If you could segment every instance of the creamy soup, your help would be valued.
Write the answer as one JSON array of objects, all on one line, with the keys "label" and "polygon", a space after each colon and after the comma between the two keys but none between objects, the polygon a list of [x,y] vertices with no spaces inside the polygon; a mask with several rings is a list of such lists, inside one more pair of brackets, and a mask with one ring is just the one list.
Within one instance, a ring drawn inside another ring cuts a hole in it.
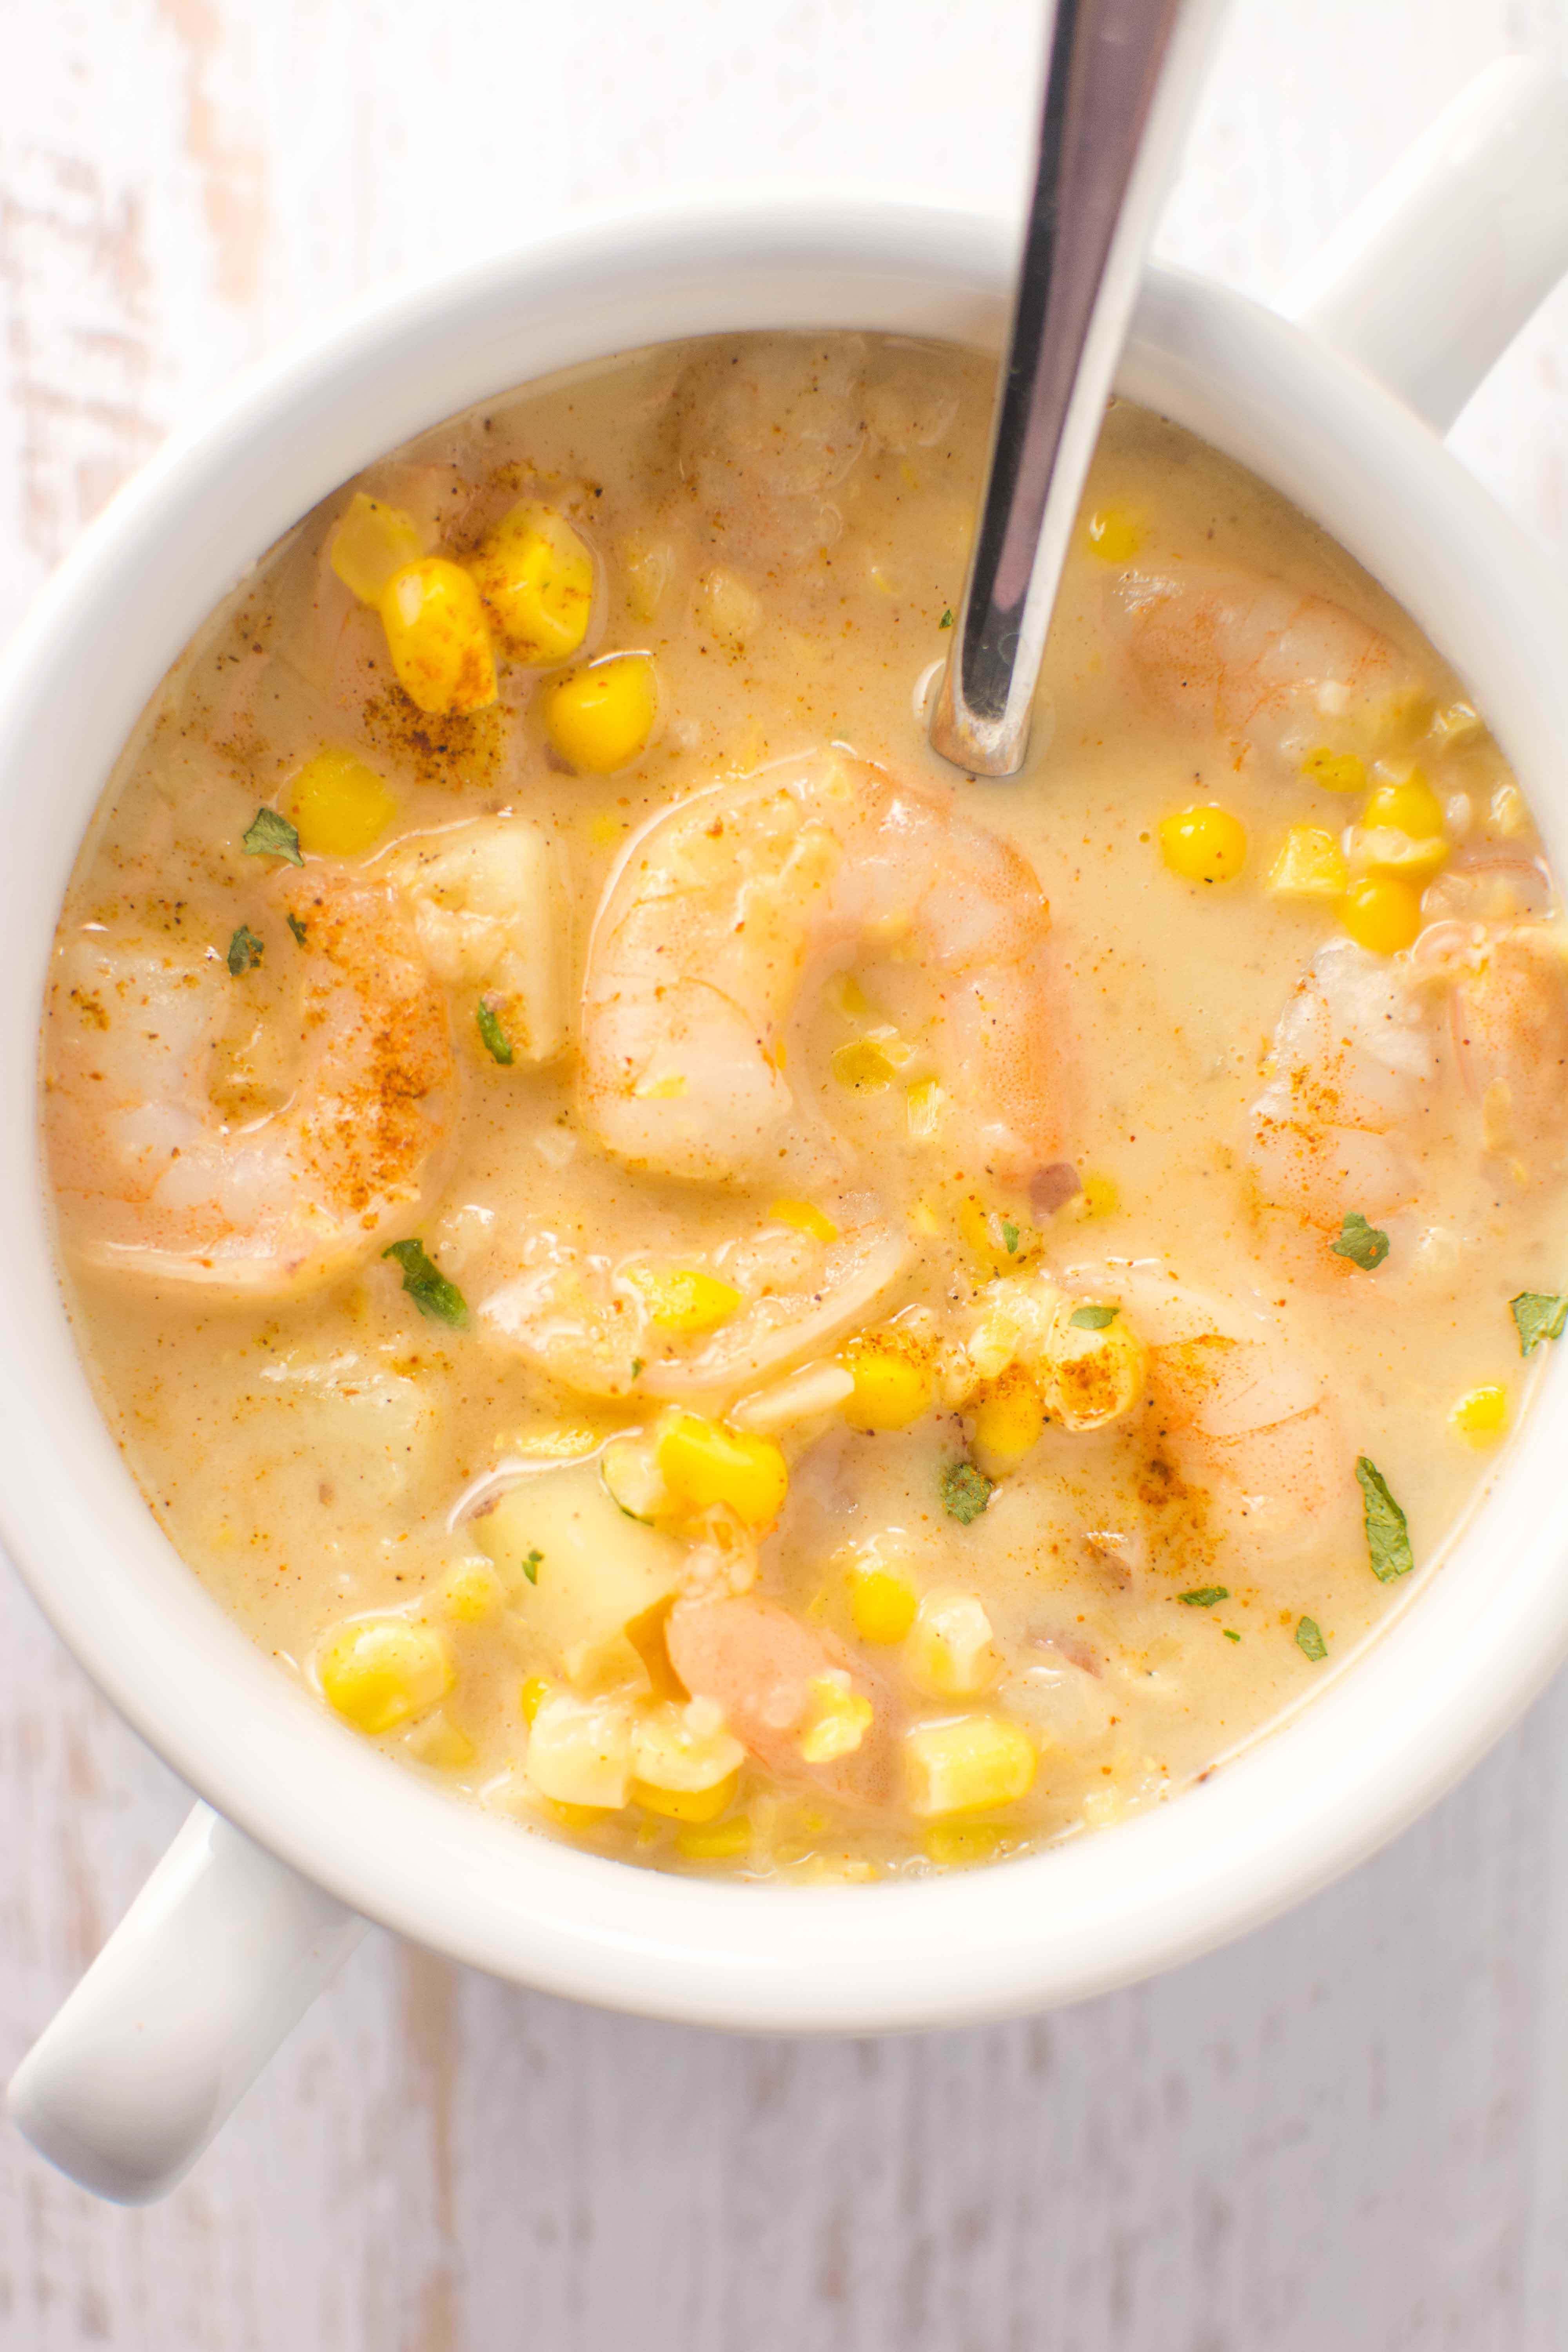
[{"label": "creamy soup", "polygon": [[473,1801],[619,1858],[750,1876],[868,1878],[997,1858],[1165,1800],[1321,1685],[1432,1562],[1478,1494],[1563,1313],[1564,929],[1530,815],[1484,719],[1410,622],[1337,547],[1254,478],[1152,414],[1110,411],[1054,625],[1027,771],[1007,783],[959,778],[927,749],[923,715],[960,593],[993,396],[992,363],[960,349],[845,334],[739,338],[651,351],[527,389],[428,434],[327,499],[245,580],[169,673],[106,792],[62,910],[44,1036],[44,1121],[69,1312],[103,1407],[154,1513],[192,1570],[281,1666],[363,1738]]}]

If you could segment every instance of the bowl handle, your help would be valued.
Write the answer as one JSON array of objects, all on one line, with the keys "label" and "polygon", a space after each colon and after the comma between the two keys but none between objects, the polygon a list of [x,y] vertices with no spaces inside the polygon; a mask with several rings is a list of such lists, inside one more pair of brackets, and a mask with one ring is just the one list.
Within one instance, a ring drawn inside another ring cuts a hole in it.
[{"label": "bowl handle", "polygon": [[274,2051],[353,1949],[367,1923],[253,1843],[204,1803],[198,1803],[107,1944],[20,2065],[7,2092],[9,2114],[38,2151],[83,2187],[119,2202],[142,2204],[166,2194],[194,2162]]},{"label": "bowl handle", "polygon": [[1568,268],[1568,81],[1524,57],[1501,58],[1468,86],[1364,199],[1280,298],[1277,308],[1365,368],[1439,431],[1444,433],[1514,336]]}]

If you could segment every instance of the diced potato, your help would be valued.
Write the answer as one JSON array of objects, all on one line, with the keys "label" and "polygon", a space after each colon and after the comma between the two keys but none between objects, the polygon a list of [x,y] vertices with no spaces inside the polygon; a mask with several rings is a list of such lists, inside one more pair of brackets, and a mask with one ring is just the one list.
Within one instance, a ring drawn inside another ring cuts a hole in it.
[{"label": "diced potato", "polygon": [[696,586],[697,624],[726,649],[740,650],[758,631],[764,616],[762,600],[746,583],[726,570],[716,569],[701,575]]},{"label": "diced potato", "polygon": [[633,532],[621,543],[619,557],[626,574],[627,604],[634,617],[644,621],[654,618],[676,569],[675,551],[668,541],[653,538],[646,532]]},{"label": "diced potato", "polygon": [[927,1594],[921,1601],[902,1652],[904,1666],[912,1681],[930,1696],[943,1697],[975,1696],[994,1682],[999,1666],[990,1618],[977,1595],[948,1591]]},{"label": "diced potato", "polygon": [[1015,1801],[1028,1794],[1036,1776],[1038,1762],[1035,1744],[1019,1725],[994,1714],[973,1714],[942,1723],[916,1727],[906,1735],[904,1748],[908,1794],[911,1810],[921,1818],[932,1819],[984,1810]]},{"label": "diced potato", "polygon": [[521,817],[486,818],[396,852],[390,871],[412,898],[422,945],[441,979],[499,997],[498,1015],[515,1057],[532,1065],[547,1061],[563,1050],[569,1026],[570,926],[558,852],[542,828]]},{"label": "diced potato", "polygon": [[683,1412],[671,1416],[658,1433],[658,1465],[674,1500],[694,1512],[726,1504],[747,1527],[763,1527],[777,1517],[788,1492],[788,1472],[782,1451],[773,1439],[730,1428],[694,1413]]},{"label": "diced potato", "polygon": [[432,1769],[458,1772],[474,1760],[478,1751],[473,1740],[438,1709],[407,1735],[406,1747],[416,1759]]},{"label": "diced potato", "polygon": [[1306,825],[1291,826],[1266,881],[1266,888],[1274,896],[1298,898],[1338,900],[1347,887],[1348,875],[1345,858],[1334,835],[1322,828]]},{"label": "diced potato", "polygon": [[564,518],[546,506],[526,500],[514,507],[489,531],[470,562],[470,569],[508,653],[521,663],[542,666],[566,661],[579,650],[586,635],[593,604],[595,573],[589,548]]},{"label": "diced potato", "polygon": [[328,549],[331,569],[360,602],[377,606],[387,583],[395,572],[418,560],[425,551],[424,537],[413,516],[360,492],[354,496],[334,530]]},{"label": "diced potato", "polygon": [[565,1692],[552,1692],[540,1702],[530,1729],[525,1763],[526,1779],[536,1791],[558,1804],[616,1811],[626,1805],[631,1788],[632,1718],[626,1706],[610,1698],[585,1699]]},{"label": "diced potato", "polygon": [[581,1688],[602,1687],[602,1676],[621,1667],[631,1681],[636,1653],[625,1629],[678,1588],[681,1549],[668,1537],[626,1516],[605,1489],[596,1461],[533,1472],[505,1493],[491,1511],[469,1523],[468,1531],[500,1570],[511,1606],[557,1670]]},{"label": "diced potato", "polygon": [[397,1615],[353,1621],[329,1638],[318,1660],[318,1675],[323,1694],[338,1714],[365,1735],[376,1737],[437,1707],[452,1686],[455,1673],[445,1643],[437,1631]]},{"label": "diced potato", "polygon": [[472,576],[460,566],[437,557],[425,557],[395,572],[380,595],[379,608],[393,664],[400,685],[418,709],[432,715],[468,714],[493,703],[498,696],[493,654],[483,604]]}]

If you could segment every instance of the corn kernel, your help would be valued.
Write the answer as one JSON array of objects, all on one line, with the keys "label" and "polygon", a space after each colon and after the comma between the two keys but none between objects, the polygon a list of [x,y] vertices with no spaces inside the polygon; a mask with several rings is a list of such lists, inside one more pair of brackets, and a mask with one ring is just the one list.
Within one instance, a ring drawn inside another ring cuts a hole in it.
[{"label": "corn kernel", "polygon": [[394,573],[419,559],[424,551],[423,535],[411,516],[402,510],[372,499],[357,492],[337,526],[330,544],[329,558],[333,572],[356,598],[366,604],[378,605],[383,593]]},{"label": "corn kernel", "polygon": [[1145,1348],[1120,1309],[1111,1309],[1110,1321],[1099,1321],[1106,1308],[1074,1298],[1064,1298],[1054,1311],[1045,1346],[1050,1374],[1047,1407],[1069,1432],[1083,1433],[1100,1428],[1129,1412],[1143,1394],[1149,1363]]},{"label": "corn kernel", "polygon": [[1003,1717],[975,1713],[940,1724],[919,1726],[907,1734],[904,1746],[908,1792],[912,1811],[926,1819],[981,1811],[1016,1801],[1027,1794],[1035,1780],[1038,1760],[1034,1744],[1023,1727]]},{"label": "corn kernel", "polygon": [[788,1474],[783,1452],[773,1440],[728,1428],[695,1413],[679,1412],[662,1428],[658,1444],[658,1463],[668,1491],[677,1504],[697,1512],[723,1503],[749,1526],[764,1526],[778,1517],[788,1490]]},{"label": "corn kernel", "polygon": [[973,1261],[983,1272],[995,1276],[1017,1271],[1033,1253],[1039,1239],[1035,1228],[998,1211],[987,1210],[976,1195],[966,1195],[955,1213],[960,1234]]},{"label": "corn kernel", "polygon": [[826,992],[837,1010],[847,1018],[871,1020],[879,1017],[877,1010],[852,972],[845,972],[830,984]]},{"label": "corn kernel", "polygon": [[461,1560],[444,1577],[439,1591],[445,1612],[458,1622],[468,1624],[481,1623],[500,1611],[503,1597],[500,1581],[488,1559],[476,1559]]},{"label": "corn kernel", "polygon": [[574,1833],[592,1832],[599,1827],[620,1808],[578,1803],[563,1801],[547,1801],[548,1813],[563,1828]]},{"label": "corn kernel", "polygon": [[319,1666],[321,1686],[331,1706],[347,1721],[369,1736],[378,1736],[437,1706],[456,1679],[446,1645],[438,1633],[399,1617],[363,1620],[342,1628],[323,1651]]},{"label": "corn kernel", "polygon": [[890,1086],[903,1062],[910,1058],[907,1048],[900,1052],[891,1041],[865,1036],[847,1043],[836,1049],[830,1059],[831,1071],[839,1083],[858,1092],[879,1092]]},{"label": "corn kernel", "polygon": [[1344,856],[1334,836],[1324,829],[1299,824],[1289,829],[1264,886],[1274,896],[1310,899],[1339,899],[1346,890],[1348,876]]},{"label": "corn kernel", "polygon": [[770,1221],[783,1223],[804,1232],[825,1245],[838,1238],[839,1228],[826,1214],[805,1201],[786,1198],[774,1201],[767,1211]]},{"label": "corn kernel", "polygon": [[1119,1189],[1112,1180],[1103,1175],[1090,1174],[1084,1177],[1075,1204],[1080,1216],[1089,1220],[1113,1216],[1121,1206]]},{"label": "corn kernel", "polygon": [[481,709],[497,699],[496,674],[489,630],[478,589],[469,572],[442,558],[427,557],[401,568],[388,582],[380,599],[380,611],[394,667],[401,687],[419,709],[433,714],[463,714]]},{"label": "corn kernel", "polygon": [[435,1770],[458,1771],[473,1761],[478,1751],[472,1739],[437,1710],[408,1735],[406,1745],[417,1761]]},{"label": "corn kernel", "polygon": [[674,1843],[679,1853],[689,1861],[710,1861],[734,1859],[750,1852],[752,1840],[752,1825],[746,1814],[708,1825],[686,1824],[677,1831]]},{"label": "corn kernel", "polygon": [[1441,834],[1444,829],[1444,810],[1420,769],[1412,769],[1405,781],[1383,783],[1371,793],[1361,821],[1366,828],[1391,827],[1415,839]]},{"label": "corn kernel", "polygon": [[634,617],[646,621],[654,618],[675,570],[675,551],[668,541],[654,540],[645,533],[636,531],[622,541],[619,551],[626,577],[626,602]]},{"label": "corn kernel", "polygon": [[506,650],[520,663],[546,666],[569,659],[582,646],[591,614],[595,580],[593,558],[583,540],[564,519],[545,506],[526,501],[512,508],[488,533],[468,564]]},{"label": "corn kernel", "polygon": [[1045,1400],[1037,1382],[1022,1364],[1013,1364],[985,1388],[973,1409],[973,1440],[978,1451],[999,1465],[1013,1465],[1028,1453],[1042,1433],[1046,1416]]},{"label": "corn kernel", "polygon": [[921,1847],[928,1860],[942,1867],[966,1867],[994,1861],[1007,1834],[1003,1826],[994,1822],[960,1821],[934,1823],[924,1834]]},{"label": "corn kernel", "polygon": [[525,1722],[531,1726],[542,1703],[549,1696],[553,1686],[549,1678],[542,1675],[534,1675],[527,1678],[522,1685],[521,1694],[521,1706]]},{"label": "corn kernel", "polygon": [[1353,753],[1333,751],[1326,747],[1320,747],[1309,752],[1300,763],[1300,772],[1307,780],[1334,793],[1351,794],[1364,790],[1367,781],[1366,761]]},{"label": "corn kernel", "polygon": [[874,1433],[905,1428],[930,1410],[934,1393],[934,1378],[921,1349],[893,1329],[871,1338],[858,1339],[846,1349],[843,1360],[855,1383],[852,1394],[844,1402],[843,1412],[853,1426]]},{"label": "corn kernel", "polygon": [[1374,952],[1390,955],[1411,946],[1421,929],[1420,897],[1410,883],[1394,876],[1372,876],[1354,882],[1342,903],[1342,917],[1346,930],[1357,943]]},{"label": "corn kernel", "polygon": [[572,767],[581,772],[609,774],[637,760],[651,736],[658,710],[658,695],[653,663],[645,654],[614,656],[567,676],[549,690],[543,705],[544,725],[552,746]]},{"label": "corn kernel", "polygon": [[1503,1433],[1508,1422],[1509,1402],[1506,1388],[1489,1383],[1476,1388],[1460,1396],[1450,1410],[1449,1420],[1456,1431],[1475,1447],[1484,1447],[1496,1442]]},{"label": "corn kernel", "polygon": [[1162,854],[1168,869],[1184,880],[1212,885],[1235,879],[1245,864],[1247,845],[1246,831],[1239,820],[1224,809],[1212,804],[1196,804],[1163,820],[1159,828]]},{"label": "corn kernel", "polygon": [[890,1570],[868,1561],[852,1565],[847,1577],[850,1614],[856,1633],[862,1641],[879,1645],[894,1645],[905,1638],[915,1620],[919,1597],[905,1578]]},{"label": "corn kernel", "polygon": [[742,1292],[716,1277],[696,1268],[668,1271],[635,1266],[626,1269],[625,1277],[639,1293],[653,1327],[688,1337],[710,1331],[730,1318],[742,1303]]},{"label": "corn kernel", "polygon": [[938,1239],[942,1232],[942,1221],[929,1199],[922,1195],[918,1197],[909,1212],[908,1222],[910,1232],[925,1239]]},{"label": "corn kernel", "polygon": [[921,1601],[904,1647],[903,1664],[912,1681],[929,1695],[940,1697],[974,1696],[988,1686],[999,1670],[991,1622],[984,1605],[975,1595],[948,1591],[927,1594]]},{"label": "corn kernel", "polygon": [[697,1707],[667,1700],[642,1713],[634,1723],[632,1733],[633,1796],[647,1809],[674,1819],[700,1822],[714,1819],[726,1809],[733,1795],[744,1752],[740,1743],[723,1730],[710,1702],[706,1703],[716,1718],[712,1724],[693,1719]]},{"label": "corn kernel", "polygon": [[532,1717],[525,1759],[526,1779],[540,1794],[563,1805],[615,1811],[626,1803],[631,1780],[631,1725],[626,1707],[613,1699],[578,1696],[554,1688],[541,1700]]},{"label": "corn kernel", "polygon": [[872,1721],[873,1710],[869,1700],[851,1689],[847,1675],[831,1674],[812,1677],[809,1686],[810,1699],[807,1716],[797,1743],[803,1761],[814,1765],[833,1761],[858,1748]]},{"label": "corn kernel", "polygon": [[282,807],[296,827],[300,847],[310,855],[353,857],[372,846],[397,814],[398,803],[381,777],[351,750],[331,747],[317,754],[297,773],[283,796]]},{"label": "corn kernel", "polygon": [[913,1084],[906,1090],[906,1113],[908,1136],[911,1140],[921,1141],[930,1140],[939,1136],[945,1097],[943,1089],[935,1079],[925,1079]]},{"label": "corn kernel", "polygon": [[1141,550],[1144,538],[1142,520],[1131,509],[1117,505],[1095,510],[1089,519],[1087,532],[1089,543],[1093,551],[1110,563],[1125,563]]},{"label": "corn kernel", "polygon": [[699,1790],[670,1790],[633,1777],[629,1799],[647,1811],[666,1819],[690,1823],[707,1823],[716,1821],[729,1807],[736,1792],[739,1776],[737,1771],[707,1788]]}]

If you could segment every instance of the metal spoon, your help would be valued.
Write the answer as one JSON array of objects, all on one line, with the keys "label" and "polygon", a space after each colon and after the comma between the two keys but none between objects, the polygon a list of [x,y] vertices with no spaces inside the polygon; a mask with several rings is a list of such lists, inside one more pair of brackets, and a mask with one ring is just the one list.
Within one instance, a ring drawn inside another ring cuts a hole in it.
[{"label": "metal spoon", "polygon": [[1173,168],[1223,0],[1057,0],[1049,43],[1038,164],[994,425],[989,474],[965,589],[930,728],[934,750],[971,775],[1013,776],[1026,761],[1036,688],[1061,569],[1156,219]]}]

